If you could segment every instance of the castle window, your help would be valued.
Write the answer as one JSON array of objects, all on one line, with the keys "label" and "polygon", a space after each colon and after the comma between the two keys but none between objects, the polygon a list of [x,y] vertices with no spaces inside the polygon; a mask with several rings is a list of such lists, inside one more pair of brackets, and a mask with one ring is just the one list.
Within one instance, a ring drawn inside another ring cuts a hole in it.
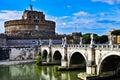
[{"label": "castle window", "polygon": [[38,20],[34,20],[34,22],[38,23],[40,21]]},{"label": "castle window", "polygon": [[41,20],[44,20],[44,16],[43,17],[42,15]]},{"label": "castle window", "polygon": [[33,15],[33,18],[35,18],[35,15]]},{"label": "castle window", "polygon": [[31,19],[31,16],[29,16],[29,19]]},{"label": "castle window", "polygon": [[38,18],[40,18],[39,15]]},{"label": "castle window", "polygon": [[35,16],[35,19],[38,19],[38,16]]},{"label": "castle window", "polygon": [[35,25],[35,30],[39,31],[37,30],[39,30],[39,26],[37,25]]}]

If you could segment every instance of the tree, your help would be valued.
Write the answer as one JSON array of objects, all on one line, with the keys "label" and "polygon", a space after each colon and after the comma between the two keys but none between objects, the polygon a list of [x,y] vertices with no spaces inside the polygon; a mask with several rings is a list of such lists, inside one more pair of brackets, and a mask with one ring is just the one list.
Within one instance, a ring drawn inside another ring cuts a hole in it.
[{"label": "tree", "polygon": [[[92,33],[87,33],[83,35],[82,36],[84,45],[85,44],[90,44],[91,39],[90,36]],[[97,43],[99,42],[99,36],[97,34],[93,34],[94,38],[94,42]]]},{"label": "tree", "polygon": [[113,35],[120,35],[120,30],[115,30],[110,33]]},{"label": "tree", "polygon": [[104,35],[103,35],[99,37],[99,43],[104,44],[102,43],[107,43],[108,41],[108,36]]},{"label": "tree", "polygon": [[90,39],[91,41],[90,37],[90,33],[86,33],[88,34],[83,34],[82,37],[84,45],[85,44],[90,44]]},{"label": "tree", "polygon": [[36,63],[37,65],[41,65],[41,61],[42,59],[40,55],[39,54],[36,58]]}]

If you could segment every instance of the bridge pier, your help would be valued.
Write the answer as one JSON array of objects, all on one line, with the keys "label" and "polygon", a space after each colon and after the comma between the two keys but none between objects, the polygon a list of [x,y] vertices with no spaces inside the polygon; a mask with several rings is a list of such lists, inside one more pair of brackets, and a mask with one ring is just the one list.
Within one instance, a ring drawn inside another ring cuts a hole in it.
[{"label": "bridge pier", "polygon": [[65,46],[63,49],[64,54],[62,58],[61,65],[61,66],[66,67],[68,67],[67,54],[67,48]]},{"label": "bridge pier", "polygon": [[95,60],[95,48],[91,48],[91,53],[88,54],[89,58],[88,56],[88,60],[86,68],[87,74],[97,74],[97,68]]},{"label": "bridge pier", "polygon": [[87,66],[87,74],[93,74],[93,75],[97,74],[97,73],[96,69],[97,71],[96,66],[92,65],[93,66]]},{"label": "bridge pier", "polygon": [[52,56],[51,49],[51,45],[49,48],[49,52],[47,56],[47,63],[53,62],[52,61]]},{"label": "bridge pier", "polygon": [[88,60],[86,68],[87,74],[97,74],[97,70],[95,58],[95,53],[96,55],[95,51],[95,47],[93,39],[93,34],[91,34],[91,38],[90,49],[91,52],[88,54],[89,58],[88,56]]},{"label": "bridge pier", "polygon": [[68,67],[68,63],[67,54],[67,38],[65,36],[62,40],[63,48],[63,54],[61,64],[62,67]]},{"label": "bridge pier", "polygon": [[47,56],[47,63],[49,63],[53,61],[52,56],[51,45],[52,47],[52,39],[49,39],[49,52]]}]

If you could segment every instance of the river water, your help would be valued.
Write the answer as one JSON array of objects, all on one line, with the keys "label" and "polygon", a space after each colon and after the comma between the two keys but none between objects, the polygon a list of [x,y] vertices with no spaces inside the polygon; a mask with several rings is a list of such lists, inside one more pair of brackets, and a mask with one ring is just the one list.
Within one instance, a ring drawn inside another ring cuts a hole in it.
[{"label": "river water", "polygon": [[0,66],[0,80],[81,80],[77,78],[77,74],[81,72],[79,71],[56,71],[56,66],[38,66],[34,63],[30,63],[32,64],[22,64],[18,65],[6,66]]}]

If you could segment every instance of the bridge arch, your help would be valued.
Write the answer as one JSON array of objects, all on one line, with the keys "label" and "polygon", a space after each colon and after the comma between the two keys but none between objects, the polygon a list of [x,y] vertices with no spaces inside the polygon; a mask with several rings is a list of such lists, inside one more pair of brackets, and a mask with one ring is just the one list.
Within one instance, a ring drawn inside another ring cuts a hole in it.
[{"label": "bridge arch", "polygon": [[[106,72],[110,71],[109,72],[109,74],[113,74],[117,68],[119,63],[120,63],[120,53],[118,52],[112,52],[108,53],[106,55],[102,56],[102,58],[99,63],[97,69],[98,72],[96,73],[99,75],[105,74],[103,73]],[[107,74],[108,74],[108,73],[107,73]]]},{"label": "bridge arch", "polygon": [[54,52],[53,57],[53,62],[58,63],[56,64],[61,64],[62,56],[61,54],[58,50]]},{"label": "bridge arch", "polygon": [[48,54],[47,50],[43,50],[42,55],[42,61],[45,62],[47,61],[47,58]]},{"label": "bridge arch", "polygon": [[81,67],[85,68],[86,66],[86,62],[87,62],[85,57],[86,56],[79,52],[75,52],[73,53],[72,53],[71,57],[70,55],[69,66],[73,67],[77,67],[77,68]]}]

